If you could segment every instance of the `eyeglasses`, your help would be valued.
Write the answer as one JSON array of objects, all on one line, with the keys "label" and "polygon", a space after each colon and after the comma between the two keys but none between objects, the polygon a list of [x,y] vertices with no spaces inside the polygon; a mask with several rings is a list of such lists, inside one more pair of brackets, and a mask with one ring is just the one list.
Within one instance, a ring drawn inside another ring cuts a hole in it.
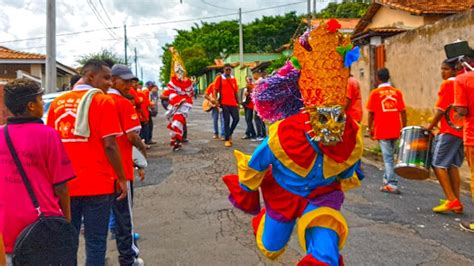
[{"label": "eyeglasses", "polygon": [[225,71],[231,71],[231,69],[229,68],[225,69],[223,70]]}]

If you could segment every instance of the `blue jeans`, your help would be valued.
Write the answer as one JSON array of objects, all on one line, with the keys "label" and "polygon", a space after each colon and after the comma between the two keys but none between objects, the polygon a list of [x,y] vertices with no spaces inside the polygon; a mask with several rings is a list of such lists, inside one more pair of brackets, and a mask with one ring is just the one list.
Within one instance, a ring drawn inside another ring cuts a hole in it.
[{"label": "blue jeans", "polygon": [[384,185],[387,184],[398,186],[399,177],[394,173],[394,157],[395,147],[397,140],[398,139],[387,139],[385,140],[379,140],[379,143],[381,148],[385,171],[384,176]]},{"label": "blue jeans", "polygon": [[221,137],[225,137],[224,119],[224,115],[222,110],[220,110],[219,114],[220,118],[221,128],[220,126],[221,131],[220,135]]},{"label": "blue jeans", "polygon": [[[236,106],[230,106],[222,105],[222,110],[224,118],[225,139],[227,142],[232,136],[235,129],[236,128],[240,118],[239,117],[239,108]],[[232,118],[232,123],[231,121]]]},{"label": "blue jeans", "polygon": [[71,197],[71,222],[76,229],[78,234],[77,236],[79,239],[79,234],[81,227],[82,219],[84,224],[84,234],[86,245],[86,266],[100,266],[105,265],[105,258],[107,246],[107,242],[108,226],[112,202],[115,197],[111,194],[109,195],[75,197]]},{"label": "blue jeans", "polygon": [[219,113],[220,113],[218,108],[212,108],[211,112],[213,121],[214,134],[217,135],[219,135],[219,126],[218,128]]}]

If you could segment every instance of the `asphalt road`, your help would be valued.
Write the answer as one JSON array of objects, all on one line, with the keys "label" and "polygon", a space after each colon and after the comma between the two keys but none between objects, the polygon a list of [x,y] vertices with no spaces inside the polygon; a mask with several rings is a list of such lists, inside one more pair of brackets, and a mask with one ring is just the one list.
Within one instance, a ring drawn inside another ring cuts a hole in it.
[{"label": "asphalt road", "polygon": [[[243,117],[235,134],[233,149],[225,148],[222,141],[212,139],[212,123],[210,114],[202,112],[198,101],[188,120],[190,142],[180,152],[172,152],[168,144],[168,134],[162,111],[155,121],[155,138],[159,143],[153,146],[149,153],[150,158],[146,181],[142,183],[137,182],[134,219],[137,231],[142,235],[139,244],[142,257],[147,265],[294,265],[303,257],[296,236],[292,238],[285,253],[274,262],[263,257],[256,248],[250,223],[251,217],[232,207],[227,198],[227,190],[220,177],[225,174],[237,172],[233,155],[234,148],[250,153],[257,147],[257,143],[241,140],[245,123]],[[402,195],[394,195],[378,192],[383,178],[377,162],[365,161],[364,166],[367,177],[360,188],[347,193],[343,210],[350,229],[349,238],[342,254],[347,265],[474,265],[474,235],[458,229],[459,219],[474,219],[474,208],[469,194],[464,194],[462,199],[465,204],[465,215],[435,215],[430,210],[443,195],[438,184],[432,181],[401,181]],[[115,243],[109,241],[108,265],[117,265]]]}]

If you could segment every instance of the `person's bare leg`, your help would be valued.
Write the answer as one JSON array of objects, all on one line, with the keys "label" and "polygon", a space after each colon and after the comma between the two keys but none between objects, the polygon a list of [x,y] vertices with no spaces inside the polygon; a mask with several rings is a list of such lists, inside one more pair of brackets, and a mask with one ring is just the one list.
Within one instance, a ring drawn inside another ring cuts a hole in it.
[{"label": "person's bare leg", "polygon": [[440,168],[436,168],[435,166],[434,171],[436,176],[439,181],[442,188],[446,197],[448,201],[452,201],[457,198],[456,197],[451,186],[450,178],[446,169]]},{"label": "person's bare leg", "polygon": [[459,170],[457,167],[449,167],[448,170],[449,178],[452,190],[454,194],[457,199],[460,199],[460,186],[461,180]]}]

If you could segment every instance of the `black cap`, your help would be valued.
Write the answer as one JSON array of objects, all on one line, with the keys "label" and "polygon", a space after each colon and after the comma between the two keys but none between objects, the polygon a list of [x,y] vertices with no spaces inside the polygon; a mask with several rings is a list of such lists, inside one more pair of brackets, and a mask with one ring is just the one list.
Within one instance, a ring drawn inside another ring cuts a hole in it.
[{"label": "black cap", "polygon": [[121,64],[116,64],[112,67],[111,72],[112,76],[117,76],[124,80],[131,80],[135,78],[136,78],[133,74],[131,70],[125,65]]}]

